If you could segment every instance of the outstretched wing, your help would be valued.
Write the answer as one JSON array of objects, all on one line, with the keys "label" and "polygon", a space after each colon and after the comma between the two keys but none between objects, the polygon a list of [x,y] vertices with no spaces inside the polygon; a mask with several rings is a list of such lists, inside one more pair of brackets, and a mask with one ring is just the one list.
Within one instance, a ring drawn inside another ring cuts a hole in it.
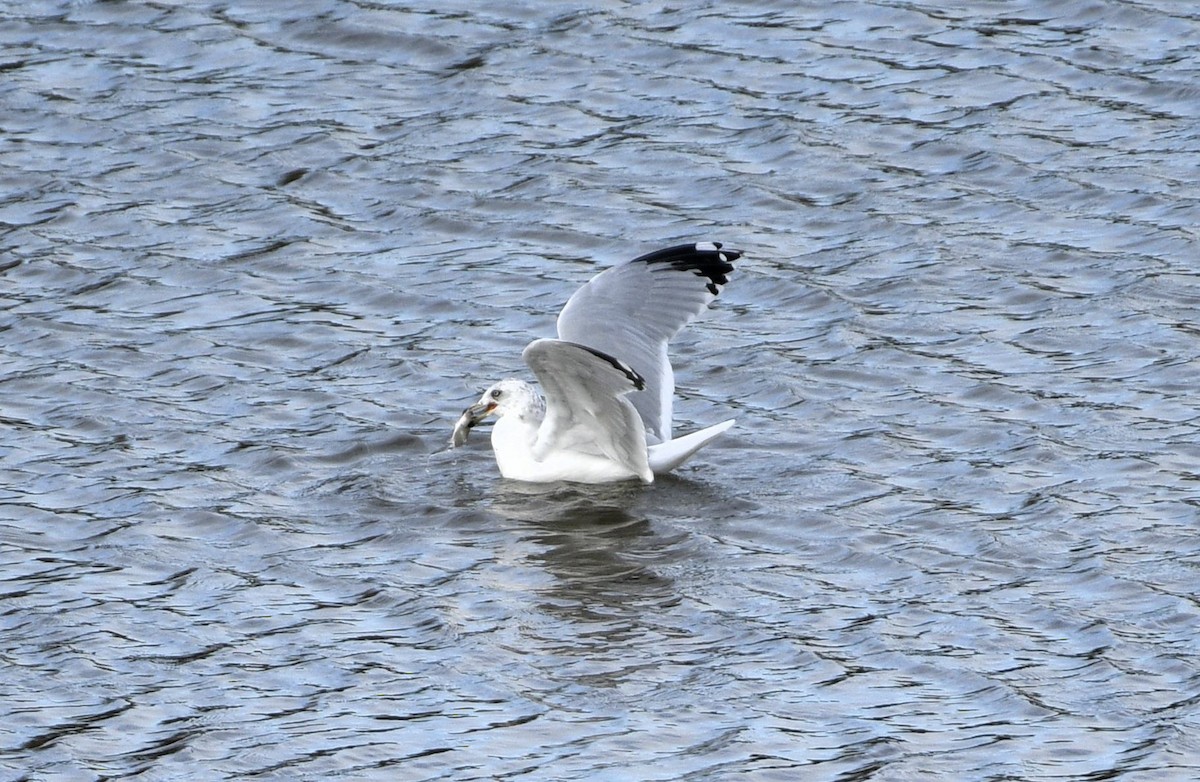
[{"label": "outstretched wing", "polygon": [[535,459],[542,460],[547,454],[560,450],[573,450],[604,455],[626,467],[644,480],[652,480],[652,474],[648,465],[645,431],[640,416],[624,395],[644,387],[642,378],[622,362],[590,347],[552,339],[541,339],[528,344],[522,355],[539,380],[546,402],[545,418],[539,430],[533,453]]},{"label": "outstretched wing", "polygon": [[674,378],[667,352],[668,341],[709,305],[719,293],[741,252],[725,248],[719,243],[695,243],[663,249],[607,269],[576,291],[559,314],[557,328],[560,339],[583,345],[623,361],[644,379],[644,389],[630,393],[629,400],[639,413],[651,442],[661,442],[671,439]]}]

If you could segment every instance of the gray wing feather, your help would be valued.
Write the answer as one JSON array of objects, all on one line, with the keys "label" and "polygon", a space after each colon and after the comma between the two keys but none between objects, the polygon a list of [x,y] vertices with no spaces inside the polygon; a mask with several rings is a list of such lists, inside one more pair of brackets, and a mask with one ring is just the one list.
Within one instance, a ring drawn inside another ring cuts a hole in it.
[{"label": "gray wing feather", "polygon": [[590,347],[623,361],[645,379],[645,389],[632,392],[628,398],[639,413],[651,441],[662,442],[671,439],[674,378],[667,352],[667,343],[715,299],[741,252],[724,248],[718,243],[700,243],[677,246],[651,253],[613,267],[592,278],[570,298],[558,317],[557,328],[560,339]]},{"label": "gray wing feather", "polygon": [[637,411],[624,396],[644,385],[641,377],[621,362],[589,347],[551,339],[540,339],[529,344],[523,352],[523,358],[537,376],[546,400],[546,412],[534,448],[534,457],[539,460],[552,450],[567,449],[602,454],[626,467],[643,479],[650,479],[645,431]]}]

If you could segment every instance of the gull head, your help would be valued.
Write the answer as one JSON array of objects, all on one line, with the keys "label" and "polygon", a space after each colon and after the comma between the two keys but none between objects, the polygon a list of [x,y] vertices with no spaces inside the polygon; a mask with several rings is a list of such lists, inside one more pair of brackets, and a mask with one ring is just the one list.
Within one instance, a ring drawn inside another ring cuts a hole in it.
[{"label": "gull head", "polygon": [[517,379],[506,379],[498,382],[487,389],[476,403],[464,410],[454,427],[451,443],[454,447],[463,445],[466,441],[471,428],[491,416],[502,417],[509,414],[513,414],[537,424],[544,413],[544,401],[536,389],[530,384]]}]

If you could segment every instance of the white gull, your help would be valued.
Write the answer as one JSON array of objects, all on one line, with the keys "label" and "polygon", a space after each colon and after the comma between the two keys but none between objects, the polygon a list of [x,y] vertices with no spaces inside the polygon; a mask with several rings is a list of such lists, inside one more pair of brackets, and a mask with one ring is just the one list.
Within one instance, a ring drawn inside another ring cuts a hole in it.
[{"label": "white gull", "polygon": [[529,344],[521,354],[540,382],[542,391],[518,379],[501,380],[485,391],[478,402],[465,410],[455,426],[451,445],[462,446],[471,428],[488,416],[499,417],[490,435],[498,467],[504,478],[530,482],[568,481],[598,483],[637,478],[649,484],[655,475],[671,471],[735,423],[731,419],[679,438],[672,438],[673,371],[667,355],[668,342],[717,297],[741,252],[704,242],[666,248],[618,265],[598,274],[572,295],[557,318],[558,339],[539,339]]}]

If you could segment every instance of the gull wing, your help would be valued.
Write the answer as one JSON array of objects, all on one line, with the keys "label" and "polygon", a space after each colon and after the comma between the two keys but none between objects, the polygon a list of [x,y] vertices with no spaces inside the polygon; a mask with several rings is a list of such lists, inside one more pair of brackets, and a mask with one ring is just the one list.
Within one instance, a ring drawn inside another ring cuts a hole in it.
[{"label": "gull wing", "polygon": [[674,376],[667,352],[668,342],[715,299],[733,269],[742,252],[725,248],[719,243],[697,243],[676,246],[651,253],[607,269],[590,280],[572,295],[558,317],[557,329],[560,339],[588,347],[624,362],[644,379],[644,386],[627,397],[636,409],[652,442],[671,440]]},{"label": "gull wing", "polygon": [[627,468],[648,483],[653,478],[648,464],[645,431],[639,413],[624,396],[643,387],[643,379],[626,365],[614,358],[587,346],[551,339],[541,339],[528,344],[522,356],[540,381],[546,404],[545,417],[539,429],[533,452],[534,458],[541,461],[554,451],[575,451],[603,455]]}]

